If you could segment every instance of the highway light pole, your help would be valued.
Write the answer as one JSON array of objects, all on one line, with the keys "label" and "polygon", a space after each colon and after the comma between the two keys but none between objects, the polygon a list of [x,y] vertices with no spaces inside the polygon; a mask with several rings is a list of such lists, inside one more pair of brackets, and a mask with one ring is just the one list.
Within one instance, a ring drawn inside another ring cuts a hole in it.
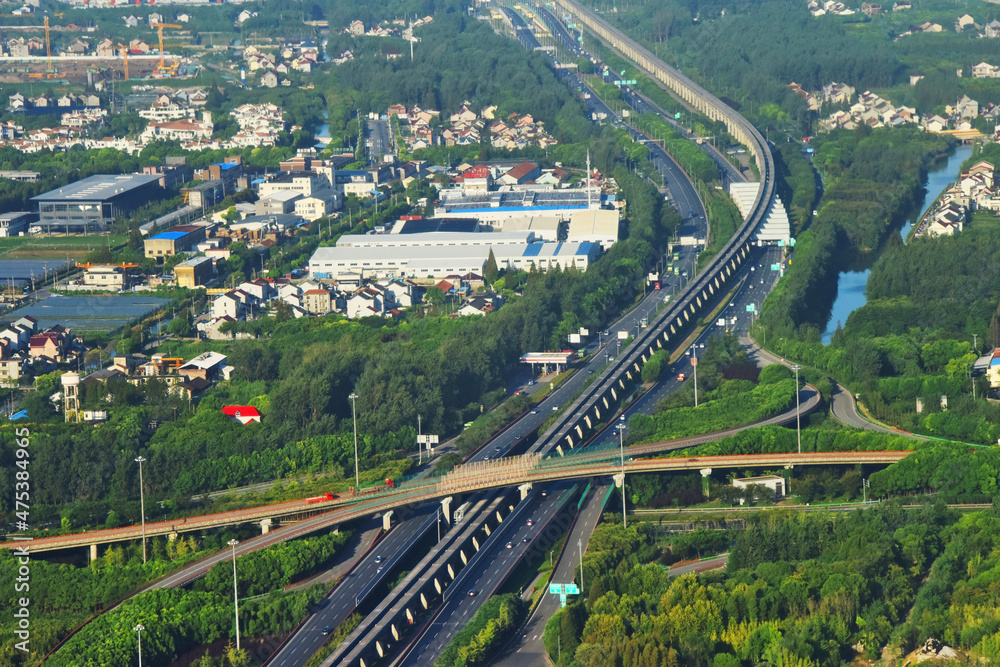
[{"label": "highway light pole", "polygon": [[582,595],[584,591],[584,582],[583,561],[582,538],[578,540],[578,544],[580,556],[580,594]]},{"label": "highway light pole", "polygon": [[870,487],[870,483],[868,479],[864,479],[862,480],[863,484],[863,504],[867,504],[866,490]]},{"label": "highway light pole", "polygon": [[627,508],[626,501],[625,478],[625,467],[623,441],[624,432],[627,428],[624,423],[620,423],[615,427],[619,430],[620,440],[621,466],[622,481],[621,485],[623,502],[623,528],[627,528]]},{"label": "highway light pole", "polygon": [[239,543],[238,540],[232,539],[226,543],[232,548],[233,559],[234,587],[234,604],[236,628],[236,647],[238,651],[240,648],[239,618],[238,615],[238,590],[237,585],[236,562],[235,546]]},{"label": "highway light pole", "polygon": [[142,667],[142,660],[141,637],[141,632],[146,628],[141,624],[137,624],[134,628],[138,635],[138,655],[139,667]]},{"label": "highway light pole", "polygon": [[143,483],[142,464],[146,459],[141,456],[138,457],[134,460],[139,463],[140,489],[141,516],[142,534],[143,561],[145,565],[147,559],[146,548],[146,544],[144,522],[144,500]]},{"label": "highway light pole", "polygon": [[697,348],[692,346],[692,354],[691,363],[693,368],[694,388],[694,406],[698,408],[698,395],[697,372],[698,363],[697,354]]},{"label": "highway light pole", "polygon": [[355,490],[359,489],[359,474],[358,451],[357,426],[356,415],[356,400],[359,396],[353,392],[349,396],[349,398],[352,402],[352,411],[354,426],[354,449],[355,457],[356,479],[356,485]]},{"label": "highway light pole", "polygon": [[798,377],[798,373],[801,367],[797,364],[792,367],[795,373],[796,403],[796,423],[797,437],[798,453],[801,454],[801,441],[800,418],[799,410],[800,410],[799,384]]}]

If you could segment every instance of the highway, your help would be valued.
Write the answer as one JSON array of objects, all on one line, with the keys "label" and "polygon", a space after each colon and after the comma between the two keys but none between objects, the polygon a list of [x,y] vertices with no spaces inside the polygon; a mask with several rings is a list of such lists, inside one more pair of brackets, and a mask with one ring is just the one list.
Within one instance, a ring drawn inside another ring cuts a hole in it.
[{"label": "highway", "polygon": [[436,505],[425,503],[414,508],[412,516],[395,526],[363,556],[325,599],[321,606],[295,631],[269,659],[266,664],[270,667],[292,667],[301,665],[323,645],[328,638],[323,632],[324,627],[335,629],[357,608],[358,598],[375,590],[390,576],[401,569],[405,569],[404,560],[414,545],[432,531],[436,531]]},{"label": "highway", "polygon": [[512,523],[502,536],[483,548],[479,555],[480,561],[487,566],[476,569],[471,566],[462,571],[462,577],[448,589],[452,594],[443,604],[415,643],[409,646],[405,655],[394,661],[394,665],[430,665],[452,639],[472,617],[483,603],[497,591],[522,558],[534,550],[536,543],[545,539],[544,532],[559,510],[575,496],[576,486],[564,482],[552,486],[545,498],[535,494],[534,498],[523,501],[532,505],[526,520]]},{"label": "highway", "polygon": [[[615,497],[609,484],[594,483],[576,517],[564,545],[562,554],[556,564],[549,582],[562,584],[573,583],[580,585],[579,567],[580,550],[586,551],[586,547],[604,511],[606,502]],[[539,602],[525,626],[519,641],[511,642],[516,647],[511,654],[494,664],[501,666],[518,667],[547,664],[546,652],[542,639],[546,622],[560,608],[561,602],[557,596],[546,593]]]}]

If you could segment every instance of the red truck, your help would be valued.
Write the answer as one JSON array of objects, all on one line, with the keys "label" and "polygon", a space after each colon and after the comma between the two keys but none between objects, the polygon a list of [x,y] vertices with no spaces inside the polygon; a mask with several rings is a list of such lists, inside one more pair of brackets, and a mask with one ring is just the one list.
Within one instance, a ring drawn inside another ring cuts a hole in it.
[{"label": "red truck", "polygon": [[331,501],[336,499],[340,496],[332,493],[328,492],[320,496],[312,497],[306,499],[308,504],[312,504],[317,503]]},{"label": "red truck", "polygon": [[372,494],[381,492],[395,487],[394,479],[386,478],[383,484],[376,486],[358,490],[351,486],[349,490],[355,496]]}]

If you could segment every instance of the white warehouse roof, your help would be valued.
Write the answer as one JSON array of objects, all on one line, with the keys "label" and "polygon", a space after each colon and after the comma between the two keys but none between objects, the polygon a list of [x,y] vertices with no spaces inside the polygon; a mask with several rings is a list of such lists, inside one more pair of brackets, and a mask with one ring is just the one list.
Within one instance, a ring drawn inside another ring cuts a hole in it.
[{"label": "white warehouse roof", "polygon": [[337,247],[351,247],[355,248],[368,247],[388,248],[401,247],[487,246],[512,245],[521,245],[535,241],[535,234],[530,231],[520,231],[516,232],[476,232],[472,233],[452,232],[429,232],[409,234],[379,234],[347,235],[341,236],[337,243]]},{"label": "white warehouse roof", "polygon": [[319,247],[309,261],[310,272],[315,279],[337,279],[348,274],[363,273],[365,277],[442,278],[452,274],[481,273],[492,249],[499,268],[528,269],[533,265],[542,271],[556,266],[586,270],[590,263],[600,257],[600,247],[592,243],[547,243],[536,242],[502,245],[445,245],[441,246]]},{"label": "white warehouse roof", "polygon": [[567,240],[572,241],[586,241],[599,243],[606,248],[618,241],[619,229],[619,212],[616,208],[612,210],[604,209],[587,209],[573,212],[570,218]]}]

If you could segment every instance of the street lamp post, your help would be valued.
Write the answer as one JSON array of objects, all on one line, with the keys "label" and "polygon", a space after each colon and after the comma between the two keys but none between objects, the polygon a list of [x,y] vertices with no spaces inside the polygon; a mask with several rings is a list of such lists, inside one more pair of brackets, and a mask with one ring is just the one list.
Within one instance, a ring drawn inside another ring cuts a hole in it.
[{"label": "street lamp post", "polygon": [[795,373],[796,403],[796,421],[797,439],[798,453],[801,454],[801,441],[800,418],[800,404],[798,373],[801,367],[797,364],[792,367]]},{"label": "street lamp post", "polygon": [[349,396],[349,398],[352,402],[352,409],[354,428],[354,442],[356,478],[356,489],[360,487],[359,480],[358,446],[357,432],[356,409],[356,400],[359,396],[353,392]]},{"label": "street lamp post", "polygon": [[226,543],[232,548],[233,559],[234,587],[234,607],[236,630],[236,648],[240,650],[239,616],[238,615],[238,590],[237,585],[236,562],[235,546],[239,543],[237,539],[232,539]]},{"label": "street lamp post", "polygon": [[143,483],[142,464],[146,459],[141,456],[138,457],[134,460],[139,463],[140,487],[141,518],[142,532],[143,561],[145,564],[147,559],[146,548],[146,543],[144,521],[144,500]]},{"label": "street lamp post", "polygon": [[584,589],[584,580],[583,563],[582,559],[583,557],[582,542],[582,538],[578,540],[578,544],[580,556],[580,592],[582,596]]},{"label": "street lamp post", "polygon": [[141,632],[145,629],[142,624],[138,624],[133,628],[137,632],[138,638],[138,653],[139,667],[142,667],[142,659],[141,636]]},{"label": "street lamp post", "polygon": [[866,489],[870,487],[870,483],[868,479],[864,479],[862,480],[863,484],[863,504],[867,503]]},{"label": "street lamp post", "polygon": [[691,361],[693,369],[694,387],[694,406],[698,408],[698,395],[697,372],[698,363],[697,356],[697,348],[692,346],[692,357]]},{"label": "street lamp post", "polygon": [[624,423],[620,423],[615,427],[619,430],[620,440],[621,466],[622,476],[622,486],[621,484],[623,503],[623,528],[627,528],[627,508],[626,501],[625,478],[625,467],[623,441],[623,434],[627,427]]}]

